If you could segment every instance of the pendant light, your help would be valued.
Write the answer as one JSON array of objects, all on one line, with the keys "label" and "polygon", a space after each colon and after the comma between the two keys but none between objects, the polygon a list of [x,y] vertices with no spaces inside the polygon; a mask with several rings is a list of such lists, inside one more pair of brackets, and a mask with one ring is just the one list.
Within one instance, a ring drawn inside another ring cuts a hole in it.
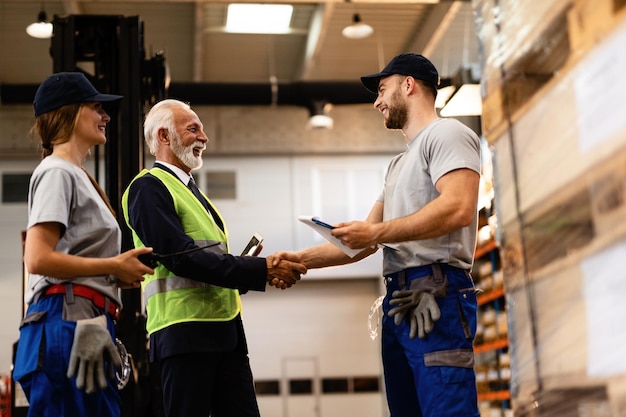
[{"label": "pendant light", "polygon": [[309,110],[310,116],[306,125],[306,130],[315,129],[332,129],[334,124],[332,117],[330,117],[328,113],[333,106],[325,100],[312,100],[307,107]]},{"label": "pendant light", "polygon": [[362,21],[360,16],[358,13],[354,13],[353,18],[353,23],[345,27],[342,32],[343,36],[350,39],[361,39],[366,38],[373,34],[374,30],[371,26],[363,22]]},{"label": "pendant light", "polygon": [[42,8],[37,17],[37,21],[27,26],[26,30],[27,34],[34,38],[43,39],[48,39],[52,37],[53,31],[53,24],[47,21],[47,16],[42,3]]}]

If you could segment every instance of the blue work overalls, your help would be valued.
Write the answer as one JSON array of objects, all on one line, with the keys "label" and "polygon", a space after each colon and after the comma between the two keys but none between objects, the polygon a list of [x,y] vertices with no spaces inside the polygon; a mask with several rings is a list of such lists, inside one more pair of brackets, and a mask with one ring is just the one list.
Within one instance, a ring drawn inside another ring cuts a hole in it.
[{"label": "blue work overalls", "polygon": [[441,318],[435,322],[434,330],[423,339],[409,337],[410,325],[406,317],[399,326],[394,323],[394,318],[387,315],[390,308],[389,301],[394,290],[408,289],[411,281],[433,275],[431,266],[416,267],[385,277],[387,292],[383,303],[382,334],[382,353],[387,399],[392,417],[479,417],[474,369],[473,342],[476,331],[476,320],[477,301],[472,279],[466,271],[443,264],[439,264],[443,273],[447,278],[447,294],[443,297],[435,297],[441,312]]}]

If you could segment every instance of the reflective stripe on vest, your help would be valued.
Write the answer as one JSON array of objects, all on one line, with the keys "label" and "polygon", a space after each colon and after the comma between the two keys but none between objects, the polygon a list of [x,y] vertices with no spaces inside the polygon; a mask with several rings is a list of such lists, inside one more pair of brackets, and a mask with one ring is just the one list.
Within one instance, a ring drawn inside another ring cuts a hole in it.
[{"label": "reflective stripe on vest", "polygon": [[[150,297],[156,294],[178,289],[191,288],[203,288],[210,287],[211,284],[174,275],[164,278],[156,279],[147,283],[143,289],[144,301],[147,302]],[[226,253],[223,242],[219,245],[210,247],[201,250],[208,251],[222,254]],[[194,241],[197,247],[201,247],[209,245],[217,241]]]},{"label": "reflective stripe on vest", "polygon": [[171,277],[159,279],[149,282],[144,288],[144,295],[146,302],[152,296],[159,293],[186,288],[204,288],[212,286],[206,283],[182,277],[178,276],[171,276]]}]

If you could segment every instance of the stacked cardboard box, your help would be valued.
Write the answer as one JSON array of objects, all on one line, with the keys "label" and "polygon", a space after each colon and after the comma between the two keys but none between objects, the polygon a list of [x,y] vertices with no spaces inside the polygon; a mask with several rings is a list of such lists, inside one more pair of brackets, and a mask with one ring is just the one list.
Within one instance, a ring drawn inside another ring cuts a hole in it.
[{"label": "stacked cardboard box", "polygon": [[626,292],[626,107],[626,1],[622,0],[473,0],[485,59],[483,66],[483,133],[492,147],[494,158],[495,194],[505,290],[510,344],[512,406],[516,416],[626,416],[626,320],[626,309],[622,300]]}]

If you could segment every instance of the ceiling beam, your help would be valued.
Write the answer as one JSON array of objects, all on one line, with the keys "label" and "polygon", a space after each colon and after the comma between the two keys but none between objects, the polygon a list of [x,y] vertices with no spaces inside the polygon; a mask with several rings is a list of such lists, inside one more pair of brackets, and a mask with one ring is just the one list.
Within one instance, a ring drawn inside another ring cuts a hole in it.
[{"label": "ceiling beam", "polygon": [[305,80],[309,79],[311,71],[322,47],[328,32],[329,24],[336,6],[333,4],[318,4],[314,12],[312,17],[304,55],[302,67],[300,71],[300,79]]},{"label": "ceiling beam", "polygon": [[430,56],[432,51],[437,47],[441,38],[449,26],[457,12],[461,2],[457,1],[452,2],[446,1],[432,6],[431,10],[424,22],[417,27],[414,35],[407,43],[404,49],[411,51],[420,51],[425,56]]},{"label": "ceiling beam", "polygon": [[82,14],[82,9],[78,1],[76,0],[63,0],[63,3],[66,14]]},{"label": "ceiling beam", "polygon": [[[432,35],[428,43],[424,49],[424,54],[430,56],[433,51],[440,46],[441,39],[445,36],[450,26],[456,17],[458,13],[462,6],[463,2],[461,1],[455,1],[450,4],[450,6],[445,15],[441,20],[439,25]],[[434,21],[434,19],[429,19],[429,21]]]},{"label": "ceiling beam", "polygon": [[203,68],[204,56],[203,34],[204,28],[204,6],[199,2],[195,2],[194,23],[194,27],[193,62],[193,70],[192,79],[197,82],[202,80],[204,67]]}]

